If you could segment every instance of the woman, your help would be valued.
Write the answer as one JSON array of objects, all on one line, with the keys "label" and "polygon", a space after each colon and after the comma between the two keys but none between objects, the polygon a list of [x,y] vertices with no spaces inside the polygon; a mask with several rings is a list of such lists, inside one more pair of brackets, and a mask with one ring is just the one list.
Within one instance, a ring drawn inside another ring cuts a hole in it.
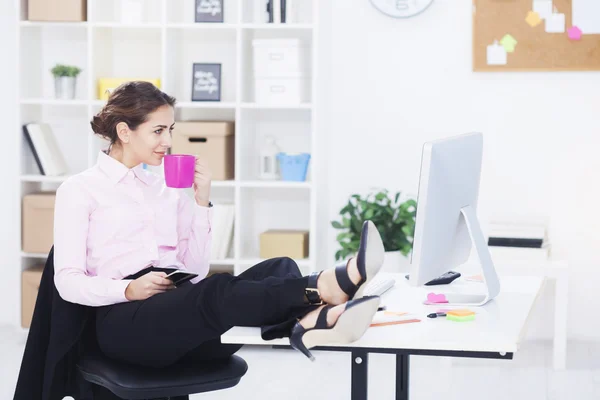
[{"label": "woman", "polygon": [[[348,342],[358,339],[368,327],[379,305],[379,298],[363,296],[365,284],[378,272],[383,260],[383,246],[379,234],[371,222],[364,223],[359,254],[343,266],[302,277],[295,262],[287,257],[267,260],[236,276],[218,273],[208,277],[211,239],[211,175],[208,166],[200,161],[196,163],[193,199],[179,190],[166,187],[163,180],[143,168],[142,163],[159,166],[171,144],[171,133],[174,127],[174,99],[147,82],[131,82],[118,87],[91,123],[94,132],[110,141],[109,149],[99,153],[96,165],[66,180],[56,193],[54,245],[55,285],[63,300],[94,307],[96,312],[96,337],[101,350],[108,356],[135,364],[162,367],[185,358],[202,360],[228,356],[241,347],[220,344],[220,336],[233,326],[261,326],[264,339],[289,336],[292,346],[312,359],[309,348],[335,342]],[[176,288],[165,276],[176,267],[200,274],[197,278]]]}]

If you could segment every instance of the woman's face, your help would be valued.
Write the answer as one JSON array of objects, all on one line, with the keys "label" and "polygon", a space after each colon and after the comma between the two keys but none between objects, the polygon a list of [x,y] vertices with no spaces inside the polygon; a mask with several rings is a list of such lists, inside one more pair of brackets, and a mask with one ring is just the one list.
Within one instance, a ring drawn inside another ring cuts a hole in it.
[{"label": "woman's face", "polygon": [[129,136],[129,141],[125,147],[130,154],[131,158],[135,159],[138,163],[143,163],[154,166],[161,165],[163,157],[171,146],[171,135],[174,125],[174,109],[168,104],[157,109],[149,115],[147,121],[142,124],[134,131],[130,131]]}]

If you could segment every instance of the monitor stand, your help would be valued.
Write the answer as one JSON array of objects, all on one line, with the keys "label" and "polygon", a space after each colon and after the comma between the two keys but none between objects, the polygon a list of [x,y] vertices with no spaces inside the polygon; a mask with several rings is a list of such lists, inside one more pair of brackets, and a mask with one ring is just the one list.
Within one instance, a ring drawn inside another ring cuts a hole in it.
[{"label": "monitor stand", "polygon": [[445,293],[446,299],[448,301],[447,305],[452,306],[480,306],[485,304],[497,296],[500,291],[500,282],[497,274],[488,248],[475,211],[471,206],[466,206],[461,209],[461,214],[465,221],[473,244],[478,256],[482,270],[487,294],[473,294]]}]

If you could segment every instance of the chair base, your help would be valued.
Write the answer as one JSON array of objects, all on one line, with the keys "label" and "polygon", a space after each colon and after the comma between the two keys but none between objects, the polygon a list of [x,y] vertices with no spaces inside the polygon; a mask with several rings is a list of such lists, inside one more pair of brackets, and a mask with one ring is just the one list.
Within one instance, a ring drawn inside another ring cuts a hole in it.
[{"label": "chair base", "polygon": [[93,386],[94,400],[189,400],[187,396],[191,394],[209,392],[230,388],[238,384],[247,371],[248,366],[244,360],[238,356],[233,355],[225,359],[212,360],[204,363],[180,363],[164,368],[142,367],[118,361],[107,357],[96,349],[88,348],[77,365],[80,376]]}]

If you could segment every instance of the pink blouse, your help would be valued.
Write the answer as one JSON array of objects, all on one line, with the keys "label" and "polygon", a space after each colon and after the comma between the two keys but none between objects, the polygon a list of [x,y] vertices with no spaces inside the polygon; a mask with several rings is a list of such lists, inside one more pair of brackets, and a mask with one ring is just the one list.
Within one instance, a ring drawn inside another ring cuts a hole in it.
[{"label": "pink blouse", "polygon": [[195,201],[180,189],[168,188],[160,177],[144,169],[141,164],[131,169],[105,153],[100,151],[96,165],[81,173],[68,178],[57,190],[54,219],[54,252],[55,284],[59,293],[64,300],[90,306],[99,306],[128,301],[125,296],[125,290],[130,281],[122,279],[149,266],[187,269],[200,275],[191,282],[196,283],[208,274],[210,257],[212,208],[197,205]]}]

